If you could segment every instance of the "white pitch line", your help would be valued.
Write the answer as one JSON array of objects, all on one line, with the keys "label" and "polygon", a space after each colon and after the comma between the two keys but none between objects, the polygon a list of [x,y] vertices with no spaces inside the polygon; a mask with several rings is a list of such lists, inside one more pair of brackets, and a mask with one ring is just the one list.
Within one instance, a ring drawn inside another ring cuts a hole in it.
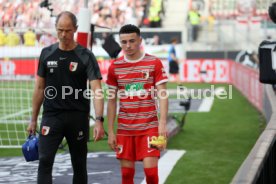
[{"label": "white pitch line", "polygon": [[[113,172],[111,171],[102,171],[100,172],[91,172],[87,174],[89,175],[93,175],[104,174],[108,174]],[[73,175],[73,173],[68,173],[68,175]]]},{"label": "white pitch line", "polygon": [[214,101],[214,98],[204,98],[202,101],[198,110],[198,112],[208,112],[210,111]]},{"label": "white pitch line", "polygon": [[[184,155],[186,151],[184,150],[168,150],[160,159],[158,163],[158,170],[159,180],[159,184],[164,184],[167,178],[171,172],[173,168],[179,159]],[[144,179],[141,184],[146,184],[146,180]]]},{"label": "white pitch line", "polygon": [[5,120],[10,118],[13,117],[24,114],[28,112],[32,111],[32,108],[28,108],[30,109],[23,110],[16,113],[5,115],[7,116],[0,117],[0,120]]}]

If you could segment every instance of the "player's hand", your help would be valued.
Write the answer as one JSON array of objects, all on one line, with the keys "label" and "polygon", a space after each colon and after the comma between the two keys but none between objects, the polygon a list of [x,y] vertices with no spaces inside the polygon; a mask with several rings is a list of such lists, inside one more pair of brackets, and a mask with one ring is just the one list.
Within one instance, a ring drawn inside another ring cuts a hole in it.
[{"label": "player's hand", "polygon": [[37,122],[38,121],[31,121],[28,126],[27,129],[28,134],[31,135],[35,135],[36,134]]},{"label": "player's hand", "polygon": [[[160,145],[157,146],[160,151],[162,151],[166,149],[167,145],[167,137],[163,136],[159,136],[159,139],[164,139],[163,140],[164,144]],[[162,138],[160,138],[160,137],[161,137]]]},{"label": "player's hand", "polygon": [[104,130],[103,123],[98,121],[96,121],[94,126],[93,133],[93,138],[95,142],[101,140],[104,136],[105,135]]},{"label": "player's hand", "polygon": [[162,151],[163,150],[165,150],[167,145],[167,138],[168,134],[167,131],[167,127],[166,122],[164,122],[160,121],[159,124],[158,129],[159,133],[159,137],[162,137],[160,138],[166,140],[164,141],[165,143],[161,145],[158,145],[157,148]]},{"label": "player's hand", "polygon": [[117,145],[116,138],[115,134],[113,132],[109,132],[108,137],[108,144],[112,150],[116,151],[116,149]]},{"label": "player's hand", "polygon": [[167,129],[166,122],[161,122],[160,120],[159,124],[158,129],[159,136],[165,136],[163,137],[167,138]]},{"label": "player's hand", "polygon": [[154,148],[155,148],[161,151],[165,149],[167,144],[167,138],[163,136],[157,136],[159,137],[153,136],[151,137],[151,141],[149,142],[151,147]]}]

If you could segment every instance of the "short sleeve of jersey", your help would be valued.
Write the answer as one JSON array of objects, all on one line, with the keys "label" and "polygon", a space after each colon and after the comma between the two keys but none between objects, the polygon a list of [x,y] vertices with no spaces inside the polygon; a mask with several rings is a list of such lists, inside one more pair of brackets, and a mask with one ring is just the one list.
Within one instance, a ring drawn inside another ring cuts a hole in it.
[{"label": "short sleeve of jersey", "polygon": [[171,54],[176,55],[176,52],[174,46],[172,46],[169,48],[168,55],[168,60],[171,61],[173,60],[173,57],[172,59]]},{"label": "short sleeve of jersey", "polygon": [[87,71],[86,69],[88,79],[91,80],[97,80],[97,79],[101,80],[102,78],[99,66],[97,61],[94,55],[92,53],[89,57],[89,60],[87,66]]},{"label": "short sleeve of jersey", "polygon": [[162,63],[159,59],[156,60],[155,71],[155,85],[158,85],[163,83],[168,82],[168,77],[164,67]]},{"label": "short sleeve of jersey", "polygon": [[44,78],[46,77],[46,68],[44,63],[44,59],[42,58],[44,58],[44,54],[43,49],[42,51],[39,58],[39,62],[38,66],[37,75]]},{"label": "short sleeve of jersey", "polygon": [[111,64],[108,70],[108,74],[106,83],[110,89],[111,88],[117,89],[118,85],[114,70],[114,66],[115,65]]}]

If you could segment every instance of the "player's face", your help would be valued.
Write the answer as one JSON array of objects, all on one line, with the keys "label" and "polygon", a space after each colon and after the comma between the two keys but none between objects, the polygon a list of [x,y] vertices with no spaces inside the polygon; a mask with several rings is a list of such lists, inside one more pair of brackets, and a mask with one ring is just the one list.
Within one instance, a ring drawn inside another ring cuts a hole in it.
[{"label": "player's face", "polygon": [[74,26],[71,19],[68,16],[64,15],[62,16],[61,16],[56,26],[56,27],[58,38],[59,39],[61,43],[66,45],[70,44],[74,42],[74,33],[76,32],[77,28],[75,27]]},{"label": "player's face", "polygon": [[120,42],[122,49],[123,50],[125,55],[130,59],[138,59],[141,55],[140,47],[142,40],[142,38],[135,33],[130,33],[128,34],[120,34]]}]

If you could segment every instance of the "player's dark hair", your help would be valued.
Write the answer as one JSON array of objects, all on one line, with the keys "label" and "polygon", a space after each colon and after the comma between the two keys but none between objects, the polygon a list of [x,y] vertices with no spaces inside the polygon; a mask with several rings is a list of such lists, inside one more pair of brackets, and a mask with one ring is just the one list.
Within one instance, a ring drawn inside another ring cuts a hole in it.
[{"label": "player's dark hair", "polygon": [[123,26],[122,26],[119,32],[119,35],[122,34],[136,33],[139,37],[140,35],[140,29],[136,26],[131,24],[127,24]]},{"label": "player's dark hair", "polygon": [[62,15],[66,15],[70,18],[72,22],[74,27],[78,27],[77,24],[77,18],[76,17],[72,12],[68,11],[64,11],[60,13],[57,15],[57,17],[55,23],[55,25],[57,25],[59,20]]}]

